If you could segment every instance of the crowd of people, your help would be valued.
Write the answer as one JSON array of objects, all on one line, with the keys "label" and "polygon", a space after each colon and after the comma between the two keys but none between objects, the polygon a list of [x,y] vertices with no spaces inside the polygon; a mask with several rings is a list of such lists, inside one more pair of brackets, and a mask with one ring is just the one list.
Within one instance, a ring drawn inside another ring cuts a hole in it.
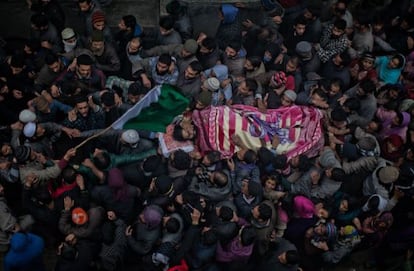
[{"label": "crowd of people", "polygon": [[[0,123],[1,127],[0,182],[0,253],[3,258],[3,270],[46,270],[43,255],[46,247],[57,250],[55,270],[206,270],[327,270],[348,259],[352,252],[367,249],[372,251],[365,267],[384,271],[389,267],[411,270],[414,241],[414,6],[408,1],[389,1],[381,7],[376,1],[338,1],[263,0],[257,3],[217,5],[219,24],[215,35],[193,30],[197,21],[184,1],[172,0],[166,7],[168,15],[161,17],[155,30],[143,29],[133,12],[121,17],[116,31],[108,26],[104,9],[111,1],[77,0],[76,5],[84,21],[84,31],[77,33],[68,23],[58,0],[29,0],[31,32],[21,45],[10,46],[1,51],[0,78]],[[168,86],[187,102],[187,108],[177,116],[157,117],[166,113],[159,108],[152,121],[163,129],[107,129],[126,112],[147,97],[151,89]],[[78,144],[93,136],[86,144]]]}]

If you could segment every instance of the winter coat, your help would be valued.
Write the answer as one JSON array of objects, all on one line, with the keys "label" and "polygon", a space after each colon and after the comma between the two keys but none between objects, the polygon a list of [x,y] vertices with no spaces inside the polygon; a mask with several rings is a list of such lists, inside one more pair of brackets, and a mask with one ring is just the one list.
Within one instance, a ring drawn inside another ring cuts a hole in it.
[{"label": "winter coat", "polygon": [[44,271],[46,270],[43,264],[43,260],[42,256],[44,248],[44,243],[43,239],[36,235],[29,233],[22,233],[18,232],[13,235],[10,242],[10,249],[4,258],[4,271],[20,270],[31,271]]},{"label": "winter coat", "polygon": [[214,202],[219,202],[228,199],[228,198],[231,193],[232,183],[229,174],[225,171],[228,176],[228,180],[227,184],[223,187],[219,187],[214,185],[209,182],[200,182],[196,176],[193,177],[191,183],[188,188],[189,191],[193,191],[195,193],[203,196]]},{"label": "winter coat", "polygon": [[123,258],[126,252],[127,246],[127,240],[125,235],[126,225],[122,219],[118,219],[114,221],[108,223],[113,223],[114,228],[113,235],[113,241],[110,243],[103,243],[101,250],[99,254],[100,260],[102,264],[105,268],[105,270],[116,270],[120,266],[123,261]]},{"label": "winter coat", "polygon": [[98,229],[101,225],[103,221],[105,210],[101,207],[93,207],[87,211],[88,215],[88,221],[84,225],[78,226],[72,223],[71,210],[67,211],[65,210],[61,215],[59,222],[59,230],[65,235],[72,233],[79,238],[88,238],[92,236]]},{"label": "winter coat", "polygon": [[275,270],[286,271],[294,271],[298,270],[298,264],[292,265],[287,265],[280,262],[278,258],[281,254],[289,250],[296,250],[295,245],[283,238],[277,238],[269,250],[264,256],[259,264],[255,268],[255,270],[260,271],[271,271]]}]

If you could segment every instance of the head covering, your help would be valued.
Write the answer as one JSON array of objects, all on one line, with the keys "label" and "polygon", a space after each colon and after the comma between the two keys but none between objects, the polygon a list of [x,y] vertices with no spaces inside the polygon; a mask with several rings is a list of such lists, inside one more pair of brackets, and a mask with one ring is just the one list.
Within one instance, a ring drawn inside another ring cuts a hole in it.
[{"label": "head covering", "polygon": [[115,105],[115,96],[113,92],[107,91],[102,94],[101,99],[102,104],[109,107]]},{"label": "head covering", "polygon": [[375,149],[376,145],[375,139],[374,139],[371,137],[362,137],[357,143],[358,147],[365,150],[371,150]]},{"label": "head covering", "polygon": [[286,84],[287,80],[286,74],[282,71],[276,71],[271,78],[271,82],[274,86],[278,87],[282,85]]},{"label": "head covering", "polygon": [[304,196],[296,196],[293,200],[293,210],[295,215],[300,218],[312,218],[314,214],[315,210],[315,207],[311,200]]},{"label": "head covering", "polygon": [[104,41],[104,36],[103,31],[99,30],[94,30],[91,35],[91,41],[99,42]]},{"label": "head covering", "polygon": [[109,170],[108,175],[108,186],[112,191],[115,200],[118,201],[125,201],[128,197],[128,187],[125,181],[124,180],[123,174],[121,170],[117,168],[113,168]]},{"label": "head covering", "polygon": [[162,215],[162,210],[157,206],[153,205],[149,205],[143,210],[142,214],[144,218],[145,222],[149,229],[153,229],[160,225],[162,219],[163,213]]},{"label": "head covering", "polygon": [[308,72],[306,75],[306,79],[309,81],[318,81],[322,79],[323,79],[320,75],[315,72]]},{"label": "head covering", "polygon": [[200,102],[203,106],[207,106],[211,105],[212,97],[212,96],[211,92],[207,91],[201,91],[199,95],[198,96],[197,101]]},{"label": "head covering", "polygon": [[33,122],[36,120],[36,116],[35,113],[34,113],[28,109],[25,109],[21,111],[19,115],[19,120],[24,123]]},{"label": "head covering", "polygon": [[300,41],[296,46],[295,50],[298,56],[304,60],[308,60],[312,58],[312,44],[306,41]]},{"label": "head covering", "polygon": [[34,105],[35,105],[37,110],[45,113],[49,108],[49,103],[47,99],[43,96],[39,96],[34,99]]},{"label": "head covering", "polygon": [[329,241],[332,241],[336,239],[337,234],[337,230],[336,226],[332,223],[326,223],[326,234]]},{"label": "head covering", "polygon": [[[383,212],[380,216],[376,217],[374,223],[374,227],[378,230],[386,230],[390,228],[392,226],[393,222],[393,216],[391,212],[387,211],[385,212]],[[385,225],[380,225],[383,224]]]},{"label": "head covering", "polygon": [[386,166],[380,169],[379,168],[378,175],[379,181],[385,184],[393,183],[394,182],[398,179],[399,175],[399,170],[397,167],[391,166]]},{"label": "head covering", "polygon": [[292,90],[285,90],[283,94],[285,96],[290,100],[293,102],[295,102],[296,98],[297,98],[297,94]]},{"label": "head covering", "polygon": [[220,83],[218,79],[213,77],[211,77],[204,81],[203,86],[209,90],[209,91],[213,91],[213,92],[217,91],[220,87]]},{"label": "head covering", "polygon": [[180,3],[178,0],[174,0],[170,2],[166,5],[166,10],[169,14],[177,16],[181,14],[184,10],[184,8]]},{"label": "head covering", "polygon": [[32,122],[28,122],[24,127],[23,130],[23,134],[28,138],[30,138],[34,136],[36,132],[36,127],[37,127],[36,123]]},{"label": "head covering", "polygon": [[359,158],[358,149],[356,145],[348,142],[345,142],[342,146],[341,156],[346,158],[351,161],[354,161]]},{"label": "head covering", "polygon": [[248,183],[248,192],[250,196],[257,197],[261,195],[262,193],[262,186],[257,182],[250,180]]},{"label": "head covering", "polygon": [[356,228],[355,227],[351,225],[348,225],[343,228],[343,238],[351,238],[356,237],[358,236],[358,232]]},{"label": "head covering", "polygon": [[71,28],[66,28],[61,32],[61,36],[63,40],[67,40],[72,38],[76,35],[73,29]]},{"label": "head covering", "polygon": [[30,157],[31,152],[31,148],[27,146],[21,145],[23,146],[17,146],[14,151],[14,154],[18,163],[23,163],[27,161]]},{"label": "head covering", "polygon": [[140,139],[139,135],[137,131],[132,129],[131,129],[124,131],[121,136],[122,140],[129,144],[133,145],[138,143],[139,139]]},{"label": "head covering", "polygon": [[173,189],[173,181],[169,176],[165,175],[161,175],[155,179],[155,187],[159,194],[163,195],[167,195],[171,193]]},{"label": "head covering", "polygon": [[77,207],[72,210],[72,216],[71,214],[72,220],[72,222],[77,225],[84,225],[88,220],[88,215],[86,211],[82,208],[81,207]]},{"label": "head covering", "polygon": [[92,59],[89,55],[85,54],[82,54],[77,57],[77,64],[80,65],[91,65],[93,64],[93,60]]},{"label": "head covering", "polygon": [[375,56],[370,53],[364,53],[361,57],[362,60],[368,60],[374,62],[375,62]]},{"label": "head covering", "polygon": [[8,253],[4,257],[4,262],[14,262],[19,261],[22,263],[28,263],[42,257],[42,254],[44,250],[44,243],[43,239],[36,235],[29,233],[18,232],[13,234],[10,240],[10,248]]},{"label": "head covering", "polygon": [[100,11],[102,10],[99,10],[95,11],[92,15],[92,24],[94,24],[98,22],[105,21],[105,16],[104,12]]},{"label": "head covering", "polygon": [[198,49],[198,45],[196,41],[197,40],[191,39],[189,39],[185,41],[183,48],[187,51],[192,54],[195,54],[196,53]]}]

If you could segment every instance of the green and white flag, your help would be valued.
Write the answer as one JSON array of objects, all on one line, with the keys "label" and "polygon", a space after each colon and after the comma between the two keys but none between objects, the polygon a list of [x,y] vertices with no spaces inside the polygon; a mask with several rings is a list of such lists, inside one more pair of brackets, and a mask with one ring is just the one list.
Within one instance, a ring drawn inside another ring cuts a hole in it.
[{"label": "green and white flag", "polygon": [[129,129],[144,130],[156,132],[165,132],[166,126],[170,124],[175,117],[185,111],[189,104],[189,99],[182,95],[174,86],[168,85],[159,85],[150,90],[141,100],[126,112],[110,126],[114,129]]}]

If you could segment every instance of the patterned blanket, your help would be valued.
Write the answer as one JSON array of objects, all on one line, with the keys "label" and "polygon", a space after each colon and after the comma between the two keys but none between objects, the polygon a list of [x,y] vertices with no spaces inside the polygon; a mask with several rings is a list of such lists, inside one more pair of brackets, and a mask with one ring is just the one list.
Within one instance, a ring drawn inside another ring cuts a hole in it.
[{"label": "patterned blanket", "polygon": [[276,135],[280,138],[280,143],[276,150],[277,154],[286,154],[289,159],[300,154],[305,154],[309,156],[316,156],[323,145],[323,136],[320,122],[322,115],[319,110],[311,107],[297,106],[268,110],[265,114],[258,111],[257,108],[243,105],[229,106],[210,107],[201,111],[193,111],[193,121],[198,128],[197,145],[202,153],[212,150],[218,150],[223,153],[223,158],[231,157],[238,149],[234,144],[231,139],[234,134],[238,135],[246,146],[252,149],[258,149],[264,140],[267,147],[271,147],[272,136]]}]

